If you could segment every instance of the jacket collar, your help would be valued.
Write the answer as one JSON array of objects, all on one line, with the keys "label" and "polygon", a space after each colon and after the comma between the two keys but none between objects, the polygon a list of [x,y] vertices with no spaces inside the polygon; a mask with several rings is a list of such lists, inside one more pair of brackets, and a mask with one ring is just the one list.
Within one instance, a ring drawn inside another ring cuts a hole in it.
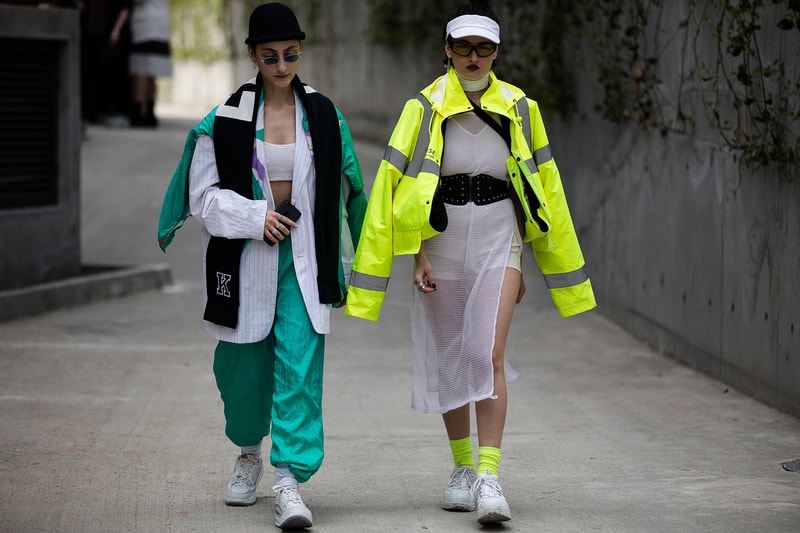
[{"label": "jacket collar", "polygon": [[[431,103],[433,110],[447,118],[470,110],[474,107],[463,90],[456,74],[455,69],[451,67],[446,75],[441,76],[421,92]],[[518,88],[499,80],[492,70],[489,75],[489,87],[480,100],[485,110],[512,118],[514,114],[513,109],[517,101],[525,97],[524,93]]]}]

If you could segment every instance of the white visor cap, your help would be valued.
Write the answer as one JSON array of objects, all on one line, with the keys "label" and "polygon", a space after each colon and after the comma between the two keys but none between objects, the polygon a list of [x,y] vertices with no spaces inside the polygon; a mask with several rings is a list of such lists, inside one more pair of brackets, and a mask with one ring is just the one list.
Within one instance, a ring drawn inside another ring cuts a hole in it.
[{"label": "white visor cap", "polygon": [[499,24],[490,18],[485,16],[475,15],[462,15],[451,20],[446,27],[446,33],[453,38],[461,38],[471,36],[483,37],[496,44],[500,44],[500,31]]}]

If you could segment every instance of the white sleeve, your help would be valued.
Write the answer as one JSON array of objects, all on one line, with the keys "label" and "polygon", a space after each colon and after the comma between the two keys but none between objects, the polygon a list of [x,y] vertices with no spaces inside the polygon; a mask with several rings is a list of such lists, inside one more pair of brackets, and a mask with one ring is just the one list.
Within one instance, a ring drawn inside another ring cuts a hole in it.
[{"label": "white sleeve", "polygon": [[197,139],[189,174],[189,193],[191,214],[200,219],[208,232],[212,235],[227,238],[238,238],[263,239],[264,224],[268,207],[267,200],[250,200],[229,189],[221,189],[212,139],[207,135],[202,135]]}]

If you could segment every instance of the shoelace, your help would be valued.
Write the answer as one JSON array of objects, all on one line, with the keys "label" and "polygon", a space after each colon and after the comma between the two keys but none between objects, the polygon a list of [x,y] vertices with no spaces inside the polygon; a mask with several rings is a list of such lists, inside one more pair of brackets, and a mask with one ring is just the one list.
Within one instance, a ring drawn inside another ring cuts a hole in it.
[{"label": "shoelace", "polygon": [[469,488],[470,484],[468,478],[469,472],[469,468],[458,468],[453,474],[449,482],[448,488],[460,488],[465,487]]},{"label": "shoelace", "polygon": [[255,468],[256,464],[255,462],[248,459],[244,459],[238,463],[236,468],[235,475],[236,482],[245,482],[249,483],[251,478],[251,471]]},{"label": "shoelace", "polygon": [[503,497],[503,493],[501,488],[498,483],[494,480],[479,476],[475,483],[476,487],[475,493],[479,491],[481,497],[486,498]]},{"label": "shoelace", "polygon": [[282,488],[277,486],[275,489],[276,493],[282,493],[286,500],[287,505],[295,504],[299,504],[303,505],[299,492],[295,486]]}]

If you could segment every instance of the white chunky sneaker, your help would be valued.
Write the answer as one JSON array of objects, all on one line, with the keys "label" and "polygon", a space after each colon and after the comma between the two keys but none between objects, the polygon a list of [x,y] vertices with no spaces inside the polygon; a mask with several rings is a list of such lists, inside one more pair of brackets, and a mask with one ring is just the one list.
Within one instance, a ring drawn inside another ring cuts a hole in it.
[{"label": "white chunky sneaker", "polygon": [[441,505],[442,509],[450,511],[474,511],[476,506],[475,494],[473,491],[473,486],[476,480],[476,476],[471,467],[467,466],[459,466],[452,471],[448,485],[443,494]]},{"label": "white chunky sneaker", "polygon": [[483,474],[478,475],[474,485],[474,491],[477,502],[477,506],[478,522],[482,524],[496,523],[511,520],[510,508],[505,498],[497,476],[488,472]]},{"label": "white chunky sneaker", "polygon": [[253,505],[256,501],[256,492],[257,486],[263,475],[263,464],[262,459],[258,458],[251,454],[237,456],[234,469],[226,485],[225,498],[225,504],[233,506],[248,506]]},{"label": "white chunky sneaker", "polygon": [[300,495],[297,484],[289,487],[274,486],[273,490],[276,496],[275,501],[275,525],[282,529],[304,529],[312,526],[312,516],[311,512],[304,503]]}]

